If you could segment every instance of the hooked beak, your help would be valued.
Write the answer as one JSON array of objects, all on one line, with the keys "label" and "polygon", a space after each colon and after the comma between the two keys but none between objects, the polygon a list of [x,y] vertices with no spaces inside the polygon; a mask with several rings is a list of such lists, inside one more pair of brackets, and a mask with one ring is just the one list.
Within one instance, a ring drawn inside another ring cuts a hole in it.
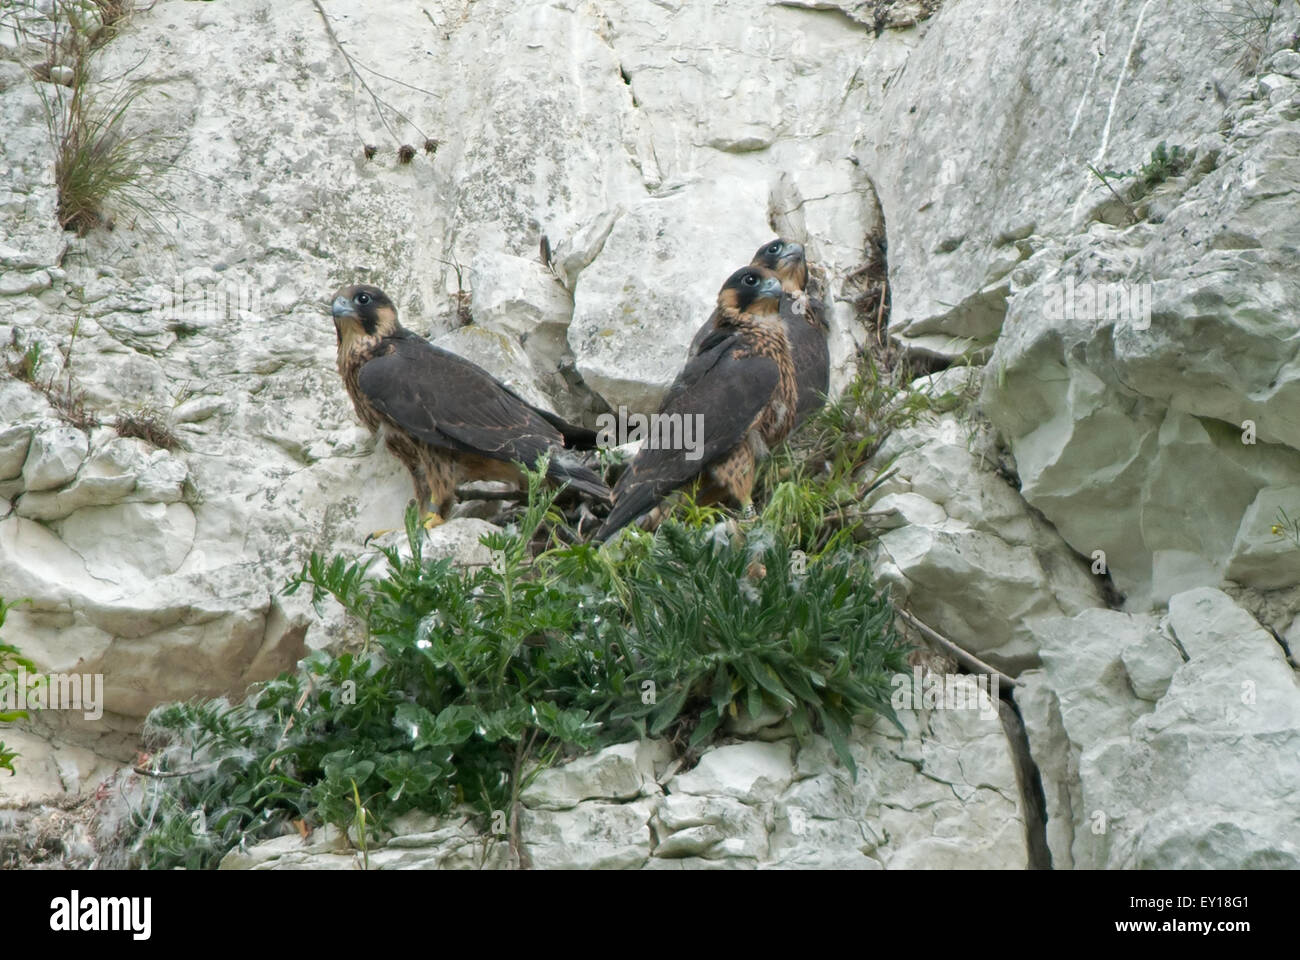
[{"label": "hooked beak", "polygon": [[759,296],[765,298],[769,297],[780,298],[783,289],[781,282],[778,277],[766,277],[758,289]]},{"label": "hooked beak", "polygon": [[355,311],[351,302],[347,299],[340,295],[335,297],[332,303],[331,314],[336,319],[352,316],[355,317]]},{"label": "hooked beak", "polygon": [[784,263],[804,259],[805,253],[803,245],[796,242],[787,242],[783,247],[779,260]]}]

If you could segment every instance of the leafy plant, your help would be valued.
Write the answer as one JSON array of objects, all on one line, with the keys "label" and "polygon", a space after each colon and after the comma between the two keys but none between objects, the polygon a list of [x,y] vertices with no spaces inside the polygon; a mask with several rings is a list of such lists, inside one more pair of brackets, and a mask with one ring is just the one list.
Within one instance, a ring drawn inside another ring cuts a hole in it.
[{"label": "leafy plant", "polygon": [[902,646],[890,629],[890,607],[872,591],[867,564],[848,550],[795,563],[792,548],[760,526],[734,541],[714,528],[665,523],[656,536],[633,532],[611,545],[565,544],[547,528],[557,517],[540,472],[530,473],[528,506],[518,524],[483,538],[494,562],[468,570],[425,558],[415,510],[407,512],[407,555],[385,548],[382,573],[371,561],[311,556],[287,590],[309,589],[317,605],[334,599],[365,623],[369,640],[360,654],[311,654],[297,674],[281,675],[234,707],[222,701],[161,706],[149,717],[150,734],[169,743],[155,758],[158,774],[137,817],[139,860],[150,867],[211,866],[235,844],[280,834],[292,820],[333,824],[376,833],[407,810],[441,815],[465,803],[487,822],[507,809],[514,836],[519,793],[536,773],[561,756],[652,733],[698,748],[729,713],[769,705],[788,715],[799,737],[822,729],[852,770],[846,735],[855,713],[889,710],[888,671],[902,668]]},{"label": "leafy plant", "polygon": [[757,487],[765,504],[762,521],[813,555],[849,544],[859,523],[856,516],[862,501],[889,475],[887,467],[866,476],[864,469],[891,433],[939,413],[959,408],[963,399],[952,392],[936,395],[910,388],[912,372],[904,363],[890,370],[866,352],[859,357],[856,375],[840,395],[828,402],[760,467]]},{"label": "leafy plant", "polygon": [[[22,655],[18,648],[8,643],[0,642],[0,691],[7,689],[16,690],[19,680],[18,673],[19,669],[35,672],[36,668],[33,662]],[[0,741],[0,769],[8,770],[11,776],[15,774],[13,762],[19,755]],[[12,723],[18,720],[27,718],[27,712],[23,710],[0,710],[0,724]],[[2,627],[9,611],[16,603],[0,600],[0,627]]]},{"label": "leafy plant", "polygon": [[1180,174],[1190,165],[1190,156],[1184,148],[1176,145],[1172,148],[1168,148],[1165,141],[1161,141],[1153,151],[1148,161],[1141,165],[1137,175],[1139,180],[1148,190],[1170,178]]},{"label": "leafy plant", "polygon": [[664,695],[649,704],[635,704],[615,714],[647,719],[650,735],[660,735],[684,715],[700,714],[689,745],[701,745],[741,703],[756,717],[767,703],[788,715],[797,736],[805,741],[816,727],[824,731],[842,762],[857,776],[847,739],[854,715],[870,710],[895,719],[889,704],[889,675],[905,668],[902,647],[891,632],[892,609],[872,591],[866,561],[846,551],[820,558],[796,574],[790,547],[764,531],[742,545],[669,522],[660,528],[649,555],[627,578],[630,620],[617,636],[637,666],[627,679],[637,689],[651,688]]},{"label": "leafy plant", "polygon": [[55,152],[55,179],[58,192],[58,221],[63,228],[83,235],[96,226],[110,224],[104,208],[110,198],[124,198],[127,205],[144,206],[130,197],[131,190],[139,185],[145,170],[147,147],[141,135],[127,132],[126,114],[139,93],[139,89],[128,89],[100,102],[91,92],[85,61],[77,60],[73,67],[73,81],[70,88],[56,87],[52,97],[43,85],[39,88],[45,104],[48,130]]}]

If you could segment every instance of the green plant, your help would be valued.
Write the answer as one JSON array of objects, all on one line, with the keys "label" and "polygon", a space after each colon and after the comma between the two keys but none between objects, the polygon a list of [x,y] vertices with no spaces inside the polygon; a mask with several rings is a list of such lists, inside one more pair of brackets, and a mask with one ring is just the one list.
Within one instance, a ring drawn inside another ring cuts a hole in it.
[{"label": "green plant", "polygon": [[353,796],[354,808],[353,828],[358,839],[358,845],[361,851],[363,859],[363,869],[369,870],[367,816],[367,811],[361,801],[358,789],[354,779],[351,783]]},{"label": "green plant", "polygon": [[47,126],[55,154],[55,178],[58,195],[57,217],[62,228],[83,235],[94,227],[111,223],[105,212],[105,205],[113,197],[144,211],[144,205],[130,194],[141,182],[148,154],[144,137],[128,132],[125,115],[140,92],[130,88],[101,103],[91,95],[85,63],[79,60],[74,66],[73,83],[67,94],[64,87],[56,87],[53,97],[41,86],[41,94],[46,107]]},{"label": "green plant", "polygon": [[1277,540],[1285,539],[1300,547],[1300,519],[1292,519],[1283,508],[1279,508],[1271,528],[1271,532]]},{"label": "green plant", "polygon": [[1184,148],[1176,145],[1172,148],[1168,148],[1165,141],[1161,141],[1153,151],[1149,158],[1138,170],[1138,179],[1148,190],[1170,178],[1181,174],[1190,164],[1190,156]]},{"label": "green plant", "polygon": [[[19,682],[18,670],[36,671],[34,662],[22,655],[18,648],[8,643],[0,642],[0,695],[9,690],[17,690]],[[8,770],[11,776],[16,772],[12,761],[20,755],[8,747],[0,740],[0,769]],[[27,711],[16,709],[0,709],[0,724],[8,724],[27,717]],[[7,602],[0,598],[0,628],[4,624],[9,610],[14,606],[15,602]],[[0,698],[0,707],[4,700]]]},{"label": "green plant", "polygon": [[[1132,223],[1138,223],[1142,218],[1134,205],[1161,183],[1186,171],[1191,164],[1191,154],[1181,146],[1168,147],[1166,141],[1161,141],[1137,171],[1110,169],[1103,171],[1091,164],[1087,164],[1088,169],[1110,192],[1125,209]],[[1112,181],[1133,179],[1133,183],[1122,194]]]},{"label": "green plant", "polygon": [[892,432],[961,405],[961,397],[951,393],[936,395],[910,388],[912,372],[904,363],[888,369],[868,353],[859,356],[857,374],[841,393],[825,405],[760,467],[757,486],[764,506],[763,521],[809,553],[817,554],[850,541],[859,522],[856,518],[861,501],[888,475],[888,465],[867,475],[863,470]]},{"label": "green plant", "polygon": [[[132,130],[126,119],[128,112],[145,86],[119,77],[114,91],[106,94],[107,82],[92,82],[92,63],[95,53],[115,34],[118,23],[134,9],[133,0],[96,0],[98,17],[87,17],[85,6],[65,0],[55,0],[47,14],[51,29],[39,39],[32,38],[23,19],[8,20],[22,42],[44,45],[47,61],[32,70],[54,156],[55,181],[58,195],[56,214],[61,227],[82,235],[98,225],[113,227],[107,208],[110,203],[157,223],[156,208],[170,206],[145,184],[156,168],[157,138]],[[54,64],[67,69],[70,78],[64,83],[49,83]]]},{"label": "green plant", "polygon": [[646,718],[651,736],[662,733],[686,716],[694,723],[689,745],[698,747],[742,702],[753,717],[767,704],[788,715],[797,736],[804,741],[819,727],[856,778],[856,766],[847,744],[853,716],[873,710],[896,721],[889,704],[889,675],[905,669],[903,647],[892,631],[892,608],[871,589],[869,568],[862,557],[846,551],[818,558],[798,572],[788,545],[764,530],[740,545],[669,522],[660,527],[649,556],[628,575],[630,621],[617,637],[637,667],[626,679],[637,689],[656,691],[653,704],[623,708],[623,715]]},{"label": "green plant", "polygon": [[546,528],[558,519],[541,472],[533,472],[525,515],[509,529],[483,538],[495,561],[469,570],[422,558],[422,533],[413,509],[406,514],[408,557],[385,548],[382,574],[369,561],[311,556],[286,590],[309,589],[316,605],[333,598],[365,624],[369,639],[359,654],[313,653],[296,672],[259,686],[241,705],[216,701],[161,706],[148,718],[149,735],[167,744],[154,759],[158,773],[136,818],[139,862],[152,867],[211,866],[236,843],[278,835],[295,819],[377,832],[407,810],[443,814],[464,803],[486,821],[505,811],[516,843],[518,795],[536,773],[561,756],[650,733],[698,747],[740,704],[755,712],[766,703],[789,715],[799,736],[822,729],[852,770],[845,737],[853,715],[867,710],[889,714],[887,670],[902,668],[902,646],[890,629],[890,607],[872,590],[866,561],[847,550],[795,564],[791,547],[760,525],[734,541],[713,528],[664,523],[656,537],[633,531],[607,547],[564,543]]},{"label": "green plant", "polygon": [[9,349],[18,351],[18,356],[6,360],[6,365],[11,375],[18,379],[31,384],[38,384],[38,379],[43,360],[43,349],[40,341],[33,341],[24,348],[20,346],[17,340],[18,329],[16,326],[13,330],[13,337]]}]

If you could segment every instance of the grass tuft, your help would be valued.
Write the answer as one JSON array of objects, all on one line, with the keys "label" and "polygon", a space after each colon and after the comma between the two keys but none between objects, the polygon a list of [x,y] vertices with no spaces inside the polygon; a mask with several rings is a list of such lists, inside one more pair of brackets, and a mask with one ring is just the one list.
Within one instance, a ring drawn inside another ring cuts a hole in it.
[{"label": "grass tuft", "polygon": [[114,420],[113,427],[119,436],[142,439],[156,447],[172,451],[179,449],[182,445],[180,438],[175,432],[166,414],[152,406],[144,406],[132,412],[119,414]]}]

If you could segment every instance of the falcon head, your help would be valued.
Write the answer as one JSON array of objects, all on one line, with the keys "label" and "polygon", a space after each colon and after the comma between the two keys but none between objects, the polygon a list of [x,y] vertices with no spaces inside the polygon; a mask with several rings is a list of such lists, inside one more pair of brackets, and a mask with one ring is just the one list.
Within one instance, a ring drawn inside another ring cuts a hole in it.
[{"label": "falcon head", "polygon": [[804,247],[797,242],[778,238],[758,248],[750,265],[764,267],[777,273],[786,292],[795,293],[803,290],[807,281],[807,270]]},{"label": "falcon head", "polygon": [[343,286],[334,296],[331,310],[340,342],[355,336],[387,336],[399,330],[396,308],[383,291],[376,287],[368,285]]},{"label": "falcon head", "polygon": [[718,306],[721,311],[758,315],[773,315],[778,313],[782,290],[781,281],[776,273],[766,268],[750,265],[735,271],[725,282],[718,295]]}]

